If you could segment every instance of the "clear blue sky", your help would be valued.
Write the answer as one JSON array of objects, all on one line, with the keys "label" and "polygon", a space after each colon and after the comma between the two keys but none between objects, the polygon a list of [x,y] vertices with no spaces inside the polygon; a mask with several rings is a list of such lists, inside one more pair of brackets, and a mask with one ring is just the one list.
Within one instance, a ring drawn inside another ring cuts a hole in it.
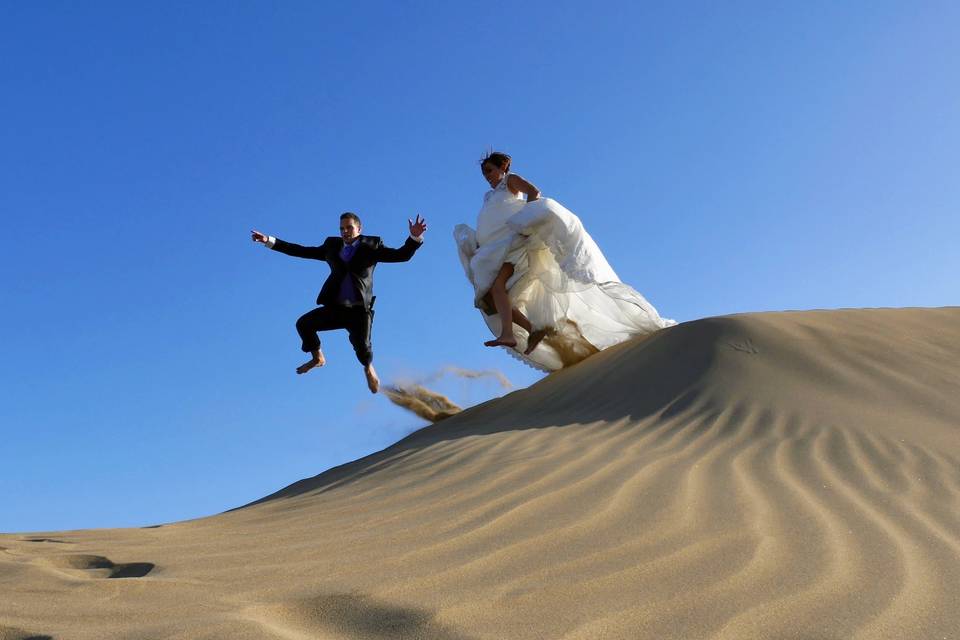
[{"label": "clear blue sky", "polygon": [[[540,376],[480,343],[487,337],[450,237],[456,222],[474,223],[485,187],[476,162],[488,145],[513,153],[515,170],[579,214],[621,277],[648,297],[663,315],[682,321],[732,312],[874,306],[937,306],[958,304],[960,168],[960,10],[955,2],[623,3],[4,2],[0,4],[0,211],[3,220],[0,412],[0,531],[146,525],[217,513],[390,444],[423,423],[368,392],[344,333],[324,335],[328,367],[299,378],[292,371],[303,359],[292,323],[311,306],[327,268],[264,250],[249,242],[250,227],[307,245],[336,233],[339,212],[350,209],[363,216],[365,230],[396,246],[406,237],[406,219],[419,211],[430,221],[425,245],[412,262],[377,269],[376,363],[383,379],[424,376],[448,364],[477,369],[497,368],[523,387]],[[465,405],[502,393],[494,383],[444,380],[437,386]]]}]

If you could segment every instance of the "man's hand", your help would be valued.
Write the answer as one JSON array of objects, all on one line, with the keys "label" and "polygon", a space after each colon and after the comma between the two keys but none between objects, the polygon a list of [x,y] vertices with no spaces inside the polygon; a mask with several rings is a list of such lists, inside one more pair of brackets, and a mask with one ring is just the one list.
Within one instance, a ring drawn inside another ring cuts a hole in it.
[{"label": "man's hand", "polygon": [[268,236],[256,230],[251,230],[252,238],[253,242],[266,243],[268,239]]},{"label": "man's hand", "polygon": [[420,237],[424,234],[428,227],[425,219],[423,219],[418,213],[416,216],[416,221],[408,219],[410,235],[415,238]]}]

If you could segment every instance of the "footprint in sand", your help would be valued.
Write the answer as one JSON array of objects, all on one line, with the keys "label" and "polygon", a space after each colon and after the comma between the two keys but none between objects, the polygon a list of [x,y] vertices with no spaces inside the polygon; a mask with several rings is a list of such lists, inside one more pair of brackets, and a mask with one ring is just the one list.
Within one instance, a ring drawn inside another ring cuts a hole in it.
[{"label": "footprint in sand", "polygon": [[17,628],[0,625],[0,640],[54,640],[51,636],[43,634],[39,634],[25,631]]},{"label": "footprint in sand", "polygon": [[732,341],[727,344],[734,350],[753,355],[759,354],[759,349],[754,344],[751,339],[748,338],[741,341]]},{"label": "footprint in sand", "polygon": [[156,564],[145,562],[140,562],[116,564],[107,558],[102,556],[81,554],[73,555],[58,556],[46,559],[46,563],[58,569],[65,570],[76,576],[76,572],[84,572],[86,577],[111,579],[120,578],[137,578],[146,576],[155,568]]},{"label": "footprint in sand", "polygon": [[19,540],[23,542],[42,543],[70,544],[73,544],[67,541],[66,541],[49,538],[27,538]]}]

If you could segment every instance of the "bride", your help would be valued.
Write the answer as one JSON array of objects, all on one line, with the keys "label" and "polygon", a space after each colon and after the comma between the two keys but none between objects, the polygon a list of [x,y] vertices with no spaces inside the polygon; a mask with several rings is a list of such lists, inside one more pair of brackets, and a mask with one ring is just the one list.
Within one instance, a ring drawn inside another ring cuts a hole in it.
[{"label": "bride", "polygon": [[481,160],[482,174],[492,189],[485,194],[475,230],[464,224],[455,226],[454,235],[465,272],[475,289],[475,302],[495,338],[484,343],[488,346],[504,346],[509,353],[544,372],[563,368],[624,340],[676,324],[672,320],[661,318],[654,307],[637,291],[621,282],[577,216],[554,200],[542,197],[538,189],[520,176],[509,172],[511,159],[506,153],[492,152]]}]

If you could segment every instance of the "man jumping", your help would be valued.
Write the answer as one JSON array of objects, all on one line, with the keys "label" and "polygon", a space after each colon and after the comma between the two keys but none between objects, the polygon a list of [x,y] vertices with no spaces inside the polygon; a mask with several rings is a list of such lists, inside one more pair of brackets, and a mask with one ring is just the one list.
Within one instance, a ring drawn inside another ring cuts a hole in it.
[{"label": "man jumping", "polygon": [[379,380],[372,363],[371,331],[374,312],[373,273],[378,262],[406,262],[420,248],[428,223],[417,214],[415,221],[408,219],[410,236],[400,248],[387,248],[379,237],[361,235],[362,226],[359,217],[350,211],[340,215],[340,237],[328,237],[321,246],[307,247],[283,241],[255,230],[251,232],[253,241],[290,256],[326,261],[332,271],[321,289],[316,301],[318,307],[297,319],[296,327],[302,342],[301,350],[312,355],[311,359],[297,368],[297,373],[302,374],[325,363],[318,332],[336,329],[346,329],[358,359],[363,366],[368,386],[372,394],[379,390]]}]

